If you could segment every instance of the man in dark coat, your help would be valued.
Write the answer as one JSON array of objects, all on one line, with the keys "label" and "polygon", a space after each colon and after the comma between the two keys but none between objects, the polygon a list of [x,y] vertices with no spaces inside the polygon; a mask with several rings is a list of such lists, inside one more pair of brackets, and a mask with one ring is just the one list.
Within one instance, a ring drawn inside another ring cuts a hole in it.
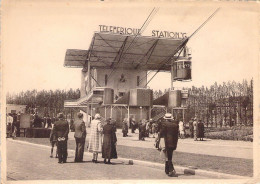
[{"label": "man in dark coat", "polygon": [[193,122],[193,117],[189,122],[189,123],[190,137],[193,138],[194,137],[194,133]]},{"label": "man in dark coat", "polygon": [[177,146],[178,138],[178,133],[179,129],[178,120],[173,120],[172,114],[168,113],[166,113],[164,117],[164,120],[162,120],[161,127],[159,135],[159,139],[164,138],[165,146],[165,155],[166,159],[165,164],[165,171],[169,176],[173,176],[177,173],[176,172],[173,166],[172,159],[173,151],[176,150]]},{"label": "man in dark coat", "polygon": [[57,139],[57,143],[58,159],[59,159],[58,163],[66,163],[67,157],[67,143],[69,130],[69,126],[68,122],[64,120],[64,116],[63,113],[59,113],[57,117],[58,119],[59,120],[54,123],[53,132],[56,135]]},{"label": "man in dark coat", "polygon": [[75,161],[76,162],[83,162],[83,158],[85,142],[86,134],[86,129],[85,122],[83,120],[83,115],[82,113],[78,113],[77,115],[78,117],[78,121],[77,119],[74,123],[75,134],[74,135],[76,143]]}]

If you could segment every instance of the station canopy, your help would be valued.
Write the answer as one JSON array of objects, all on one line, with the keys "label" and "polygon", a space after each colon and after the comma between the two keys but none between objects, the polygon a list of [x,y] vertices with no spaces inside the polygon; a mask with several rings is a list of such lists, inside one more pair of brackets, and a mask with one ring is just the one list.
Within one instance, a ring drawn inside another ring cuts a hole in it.
[{"label": "station canopy", "polygon": [[174,52],[177,50],[184,40],[182,39],[170,39],[153,37],[125,35],[107,33],[95,32],[93,36],[91,44],[88,50],[67,49],[66,53],[64,65],[66,67],[71,67],[82,68],[87,66],[87,62],[90,62],[91,67],[100,68],[120,68],[131,69],[154,70],[159,70],[170,71],[171,67],[169,62],[165,63],[172,57]]}]

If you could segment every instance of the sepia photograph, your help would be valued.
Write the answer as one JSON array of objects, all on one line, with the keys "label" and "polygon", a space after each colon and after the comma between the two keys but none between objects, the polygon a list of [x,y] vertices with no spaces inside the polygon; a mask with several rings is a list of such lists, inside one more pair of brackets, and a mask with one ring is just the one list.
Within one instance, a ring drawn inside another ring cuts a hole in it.
[{"label": "sepia photograph", "polygon": [[260,3],[253,1],[150,1],[75,0],[46,0],[42,1],[24,0],[4,0],[1,7],[1,183],[60,183],[92,183],[96,182],[123,183],[169,183],[173,182],[184,183],[223,183],[227,182],[244,183],[260,183],[259,160],[260,143],[259,128],[259,103],[260,13]]}]

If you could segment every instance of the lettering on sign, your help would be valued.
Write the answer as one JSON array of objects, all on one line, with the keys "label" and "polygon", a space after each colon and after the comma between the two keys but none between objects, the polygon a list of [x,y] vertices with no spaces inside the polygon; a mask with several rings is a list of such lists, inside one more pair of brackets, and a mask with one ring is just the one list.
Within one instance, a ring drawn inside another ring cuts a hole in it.
[{"label": "lettering on sign", "polygon": [[99,25],[100,32],[107,32],[115,34],[130,35],[140,35],[140,29],[134,28],[129,28],[121,27],[113,26]]},{"label": "lettering on sign", "polygon": [[166,31],[152,30],[152,36],[154,37],[163,38],[167,38],[180,39],[187,38],[187,34],[182,32],[174,32]]},{"label": "lettering on sign", "polygon": [[[99,30],[100,32],[104,32],[116,34],[127,35],[141,35],[140,30],[141,32],[141,29],[133,28],[119,27],[115,26],[99,25]],[[180,39],[187,38],[187,34],[183,32],[176,32],[166,31],[152,30],[152,37],[165,38]]]}]

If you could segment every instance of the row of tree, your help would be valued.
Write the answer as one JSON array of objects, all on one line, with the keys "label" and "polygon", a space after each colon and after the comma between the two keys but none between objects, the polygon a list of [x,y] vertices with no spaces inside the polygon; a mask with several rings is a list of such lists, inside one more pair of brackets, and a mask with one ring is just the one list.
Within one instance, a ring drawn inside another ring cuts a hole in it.
[{"label": "row of tree", "polygon": [[[241,82],[230,81],[226,83],[219,84],[215,83],[209,87],[201,86],[203,87],[197,87],[193,86],[188,89],[189,93],[189,97],[187,103],[187,108],[185,111],[185,122],[189,121],[193,117],[197,117],[202,120],[208,125],[213,126],[221,126],[225,124],[232,126],[240,124],[249,125],[253,125],[253,79],[249,81],[245,80]],[[23,92],[16,94],[7,93],[7,104],[20,104],[27,105],[27,110],[30,111],[36,108],[44,109],[44,113],[51,114],[58,112],[64,111],[64,100],[72,100],[80,98],[80,89],[75,90],[71,89],[67,91],[63,90],[48,91],[44,90],[39,91],[35,90]],[[154,90],[153,95],[155,99],[163,95],[171,89],[165,89],[164,91],[158,90]]]},{"label": "row of tree", "polygon": [[[238,125],[253,125],[253,79],[249,80],[251,81],[244,80],[240,82],[231,81],[220,84],[215,83],[209,87],[201,86],[203,87],[197,87],[193,86],[188,89],[189,93],[189,97],[187,103],[187,108],[185,111],[185,122],[189,121],[193,117],[197,117],[205,122],[206,122],[207,126],[218,126],[227,125],[231,126]],[[163,91],[165,92],[154,90],[154,98],[158,98],[170,90],[168,89]]]},{"label": "row of tree", "polygon": [[71,89],[69,90],[54,90],[56,91],[50,90],[49,91],[43,90],[39,91],[35,90],[31,90],[31,91],[28,90],[24,92],[23,91],[17,94],[13,94],[7,93],[7,103],[10,104],[18,104],[27,105],[27,112],[33,113],[34,110],[35,112],[35,108],[42,109],[44,109],[44,114],[48,114],[50,115],[54,113],[60,112],[64,110],[64,101],[67,100],[71,100],[80,98],[80,91],[79,89],[73,90],[75,89]]}]

